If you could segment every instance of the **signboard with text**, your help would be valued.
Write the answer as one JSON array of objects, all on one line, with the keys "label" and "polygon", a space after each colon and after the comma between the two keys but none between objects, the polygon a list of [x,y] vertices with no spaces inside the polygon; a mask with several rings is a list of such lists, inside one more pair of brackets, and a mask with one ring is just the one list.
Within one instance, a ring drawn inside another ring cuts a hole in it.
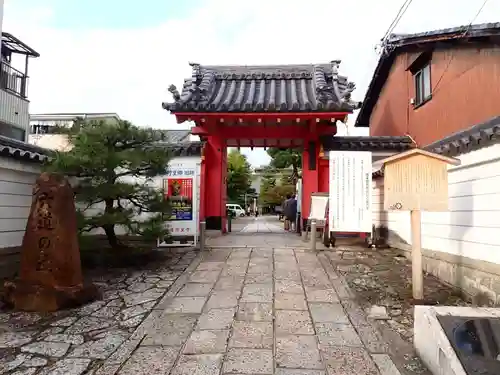
[{"label": "signboard with text", "polygon": [[329,216],[330,230],[333,232],[344,232],[367,233],[372,232],[372,157],[371,152],[359,151],[329,151],[329,171],[330,175],[329,182]]},{"label": "signboard with text", "polygon": [[162,186],[165,199],[169,200],[171,208],[170,214],[163,217],[170,232],[171,239],[167,242],[160,240],[159,246],[185,245],[186,246],[196,245],[199,232],[198,224],[199,198],[199,159],[192,158],[192,160],[186,159],[179,161],[173,160],[169,165],[165,175],[162,181]]},{"label": "signboard with text", "polygon": [[166,220],[171,221],[193,221],[193,177],[189,178],[170,178],[164,179],[164,189],[165,199],[169,200],[172,211]]}]

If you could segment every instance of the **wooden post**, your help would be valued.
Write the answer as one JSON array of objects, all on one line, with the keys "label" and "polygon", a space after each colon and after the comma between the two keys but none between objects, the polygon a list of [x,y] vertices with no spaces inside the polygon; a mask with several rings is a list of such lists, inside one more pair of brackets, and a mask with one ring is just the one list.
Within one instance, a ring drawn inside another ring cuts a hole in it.
[{"label": "wooden post", "polygon": [[206,223],[205,221],[201,221],[200,224],[199,240],[200,246],[200,252],[202,252],[205,250],[206,234]]},{"label": "wooden post", "polygon": [[423,274],[422,259],[421,236],[421,210],[411,210],[411,226],[412,248],[412,280],[413,300],[423,300],[424,295],[423,290]]},{"label": "wooden post", "polygon": [[416,148],[407,151],[382,160],[384,175],[384,209],[391,211],[411,211],[412,263],[412,284],[413,300],[422,301],[424,297],[423,272],[421,236],[421,211],[442,212],[448,210],[448,165],[460,166],[460,160],[437,154]]},{"label": "wooden post", "polygon": [[310,228],[311,228],[310,241],[310,248],[312,251],[316,251],[316,247],[317,235],[316,230],[317,232],[317,226],[316,219],[311,219],[311,223]]}]

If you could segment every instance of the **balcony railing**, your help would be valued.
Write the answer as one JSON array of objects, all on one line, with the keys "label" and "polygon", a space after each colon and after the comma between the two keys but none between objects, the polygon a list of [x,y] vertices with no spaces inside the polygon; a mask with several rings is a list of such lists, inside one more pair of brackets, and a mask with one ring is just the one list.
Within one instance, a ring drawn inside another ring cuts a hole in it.
[{"label": "balcony railing", "polygon": [[0,88],[24,99],[27,98],[27,81],[28,77],[23,73],[12,67],[6,62],[4,61],[0,63]]}]

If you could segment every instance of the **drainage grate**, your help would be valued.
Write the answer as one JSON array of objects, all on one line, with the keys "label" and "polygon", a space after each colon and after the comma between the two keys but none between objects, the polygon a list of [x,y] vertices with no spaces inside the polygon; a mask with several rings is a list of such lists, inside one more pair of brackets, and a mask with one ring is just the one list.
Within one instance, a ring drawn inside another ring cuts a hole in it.
[{"label": "drainage grate", "polygon": [[462,365],[467,375],[500,375],[500,318],[495,319],[472,317],[438,316],[437,318]]}]

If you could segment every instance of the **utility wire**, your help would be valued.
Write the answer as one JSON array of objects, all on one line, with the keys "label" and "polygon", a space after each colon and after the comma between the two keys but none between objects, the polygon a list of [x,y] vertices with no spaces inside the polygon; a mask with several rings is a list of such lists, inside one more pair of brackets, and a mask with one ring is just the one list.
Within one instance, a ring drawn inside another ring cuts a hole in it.
[{"label": "utility wire", "polygon": [[[462,38],[465,37],[470,30],[472,26],[472,25],[483,10],[488,1],[489,0],[484,0],[483,3],[477,12],[468,25],[464,32],[461,36]],[[443,78],[445,74],[448,70],[455,56],[455,55],[452,51],[452,54],[446,66],[436,84],[432,91],[435,92],[437,89]]]},{"label": "utility wire", "polygon": [[469,24],[468,28],[467,29],[464,34],[465,36],[470,29],[472,25],[480,14],[484,8],[488,1],[489,0],[484,0],[483,4],[482,5],[479,9],[474,17]]},{"label": "utility wire", "polygon": [[400,21],[402,17],[403,17],[413,0],[405,0],[401,6],[396,16],[392,22],[384,35],[382,39],[382,43],[386,40],[395,28]]}]

